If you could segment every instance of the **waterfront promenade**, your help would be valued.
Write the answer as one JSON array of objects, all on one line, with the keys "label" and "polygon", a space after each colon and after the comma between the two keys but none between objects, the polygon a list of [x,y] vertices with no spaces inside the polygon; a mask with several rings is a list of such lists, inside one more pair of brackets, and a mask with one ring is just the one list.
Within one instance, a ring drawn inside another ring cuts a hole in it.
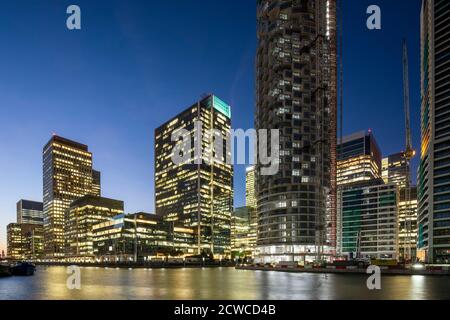
[{"label": "waterfront promenade", "polygon": [[[330,266],[325,268],[313,267],[308,268],[300,267],[285,267],[277,266],[279,267],[269,266],[246,266],[242,265],[235,268],[240,270],[263,271],[284,272],[295,273],[304,273],[327,274],[367,274],[367,268],[348,267],[338,267]],[[402,275],[411,276],[415,275],[432,276],[450,276],[450,266],[437,266],[433,267],[431,266],[424,269],[405,268],[395,267],[390,267],[382,266],[380,268],[381,274],[388,275]]]}]

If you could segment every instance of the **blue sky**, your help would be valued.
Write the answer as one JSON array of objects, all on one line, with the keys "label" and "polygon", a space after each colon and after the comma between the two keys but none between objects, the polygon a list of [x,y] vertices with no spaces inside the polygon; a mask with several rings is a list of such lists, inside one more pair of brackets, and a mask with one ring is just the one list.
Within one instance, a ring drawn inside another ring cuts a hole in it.
[{"label": "blue sky", "polygon": [[[15,204],[20,198],[42,200],[42,148],[53,133],[88,144],[94,155],[94,167],[102,172],[103,196],[125,200],[126,212],[145,211],[153,212],[153,149],[154,129],[199,99],[202,94],[213,92],[233,107],[233,128],[253,128],[254,94],[254,59],[256,47],[255,0],[180,0],[166,1],[108,0],[86,1],[16,0],[1,2],[0,19],[0,38],[2,42],[0,53],[0,220],[0,250],[6,246],[6,225],[15,220]],[[372,128],[384,155],[402,150],[404,143],[404,129],[402,93],[401,41],[407,36],[410,52],[411,106],[414,143],[418,147],[420,102],[419,35],[420,0],[351,0],[344,3],[344,50],[345,96],[344,133]],[[366,8],[373,3],[382,8],[382,31],[369,31],[366,27]],[[80,5],[82,14],[82,31],[69,31],[66,27],[66,8],[72,4]],[[245,204],[244,167],[235,167],[235,206]]]}]

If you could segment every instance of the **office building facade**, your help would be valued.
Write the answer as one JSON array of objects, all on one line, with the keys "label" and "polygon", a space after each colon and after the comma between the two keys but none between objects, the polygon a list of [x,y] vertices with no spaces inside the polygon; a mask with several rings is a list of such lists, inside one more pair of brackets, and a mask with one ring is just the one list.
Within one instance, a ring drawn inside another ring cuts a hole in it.
[{"label": "office building facade", "polygon": [[450,8],[448,1],[444,0],[423,0],[421,16],[421,95],[422,99],[421,108],[421,159],[418,174],[418,256],[421,260],[431,263],[450,263],[450,258],[450,105],[450,89],[449,85],[450,67],[450,46],[448,41],[450,29],[448,19]]},{"label": "office building facade", "polygon": [[[230,237],[231,215],[233,208],[233,167],[227,159],[231,154],[224,142],[221,159],[218,150],[214,151],[214,140],[218,133],[223,139],[229,135],[231,128],[231,107],[214,95],[209,95],[193,105],[155,130],[155,200],[156,214],[162,216],[168,220],[178,222],[189,228],[196,228],[197,248],[199,254],[205,251],[211,252],[216,256],[229,256],[231,248]],[[181,163],[175,163],[172,158],[175,148],[180,143],[172,140],[172,135],[182,130],[189,132],[188,140],[192,142],[187,159]],[[210,130],[215,130],[215,134],[211,134]]]},{"label": "office building facade", "polygon": [[17,223],[22,224],[32,224],[43,225],[43,203],[34,201],[23,200],[18,201],[16,206],[17,208]]},{"label": "office building facade", "polygon": [[399,190],[399,204],[398,208],[399,216],[399,251],[400,259],[415,261],[416,257],[417,239],[417,187],[411,187],[411,189],[401,188]]},{"label": "office building facade", "polygon": [[43,246],[43,226],[36,224],[26,224],[12,223],[7,226],[7,253],[9,258],[16,260],[34,260],[42,258],[44,253]]},{"label": "office building facade", "polygon": [[87,195],[72,202],[66,212],[65,223],[65,257],[68,259],[81,259],[83,260],[94,259],[93,232],[93,225],[110,220],[114,217],[124,213],[124,205],[123,201],[99,197],[91,195]]},{"label": "office building facade", "polygon": [[416,258],[417,234],[417,188],[411,185],[411,170],[403,152],[399,152],[382,159],[382,178],[385,183],[393,183],[398,186],[400,198],[399,207],[399,254],[401,260],[410,260],[414,261]]},{"label": "office building facade", "polygon": [[410,174],[410,168],[408,168],[408,164],[405,158],[404,153],[398,153],[389,156],[385,158],[383,158],[382,163],[382,177],[385,183],[393,183],[397,184],[401,188],[406,187],[410,182],[410,177],[407,176]]},{"label": "office building facade", "polygon": [[89,194],[95,195],[97,193],[93,188],[92,153],[88,151],[88,146],[54,135],[44,147],[43,152],[43,192],[44,214],[44,247],[45,253],[48,258],[58,258],[64,256],[65,248],[64,231],[65,233],[65,214],[71,203],[75,200]]},{"label": "office building facade", "polygon": [[371,131],[363,132],[358,132],[343,138],[341,143],[338,146],[338,158],[337,181],[338,188],[348,185],[367,182],[372,180],[381,178],[382,161],[380,150],[374,136]]},{"label": "office building facade", "polygon": [[300,1],[279,0],[280,1],[257,0],[257,25],[258,44],[256,62],[257,69],[256,90],[256,106],[255,123],[256,129],[279,130],[280,144],[279,171],[274,175],[262,175],[260,170],[262,166],[258,163],[256,169],[258,228],[258,259],[263,262],[303,260],[306,255],[308,260],[320,259],[335,247],[336,235],[336,106],[337,95],[336,36],[336,0]]},{"label": "office building facade", "polygon": [[395,184],[383,184],[381,180],[375,180],[365,185],[348,186],[338,189],[338,255],[350,259],[360,258],[396,260],[399,255],[398,238],[398,206],[399,198],[398,189]]},{"label": "office building facade", "polygon": [[245,258],[253,258],[256,252],[257,226],[256,208],[247,206],[245,207],[240,207],[235,209],[232,215],[231,224],[231,242],[232,258],[244,259]]},{"label": "office building facade", "polygon": [[164,220],[162,216],[146,213],[126,214],[119,215],[107,221],[97,224],[93,226],[93,239],[95,260],[103,262],[148,262],[155,258],[162,257],[191,255],[197,253],[196,242],[196,228],[188,228],[178,223]]}]

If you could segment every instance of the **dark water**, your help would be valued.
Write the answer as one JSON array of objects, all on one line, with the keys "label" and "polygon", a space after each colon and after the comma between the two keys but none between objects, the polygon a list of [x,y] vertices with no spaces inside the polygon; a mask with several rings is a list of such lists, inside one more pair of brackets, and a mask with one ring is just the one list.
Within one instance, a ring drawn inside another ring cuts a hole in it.
[{"label": "dark water", "polygon": [[81,290],[68,290],[66,283],[68,277],[65,267],[39,267],[34,277],[23,277],[0,278],[0,300],[23,299],[125,299],[147,300],[168,299],[182,300],[221,299],[227,300],[252,299],[287,300],[293,299],[308,300],[351,299],[393,299],[397,300],[410,299],[450,299],[450,277],[410,276],[382,276],[382,289],[378,291],[368,291],[366,284],[367,277],[360,275],[346,275],[298,274],[236,270],[232,268],[208,269],[175,269],[149,270],[141,269],[131,270],[125,269],[81,268]]}]

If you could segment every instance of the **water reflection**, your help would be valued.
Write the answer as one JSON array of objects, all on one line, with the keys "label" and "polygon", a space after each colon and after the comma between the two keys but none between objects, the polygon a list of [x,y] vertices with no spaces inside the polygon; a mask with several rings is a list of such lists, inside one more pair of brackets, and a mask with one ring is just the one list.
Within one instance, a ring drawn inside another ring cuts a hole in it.
[{"label": "water reflection", "polygon": [[28,278],[15,277],[0,279],[0,299],[137,299],[154,300],[160,299],[189,300],[214,299],[237,300],[287,300],[291,299],[308,300],[353,299],[450,299],[450,277],[402,276],[382,276],[382,291],[368,291],[366,284],[367,277],[363,275],[301,274],[235,270],[231,268],[205,269],[138,269],[134,270],[111,268],[81,268],[81,290],[68,290],[66,284],[67,276],[65,267],[39,267],[35,276]]}]

